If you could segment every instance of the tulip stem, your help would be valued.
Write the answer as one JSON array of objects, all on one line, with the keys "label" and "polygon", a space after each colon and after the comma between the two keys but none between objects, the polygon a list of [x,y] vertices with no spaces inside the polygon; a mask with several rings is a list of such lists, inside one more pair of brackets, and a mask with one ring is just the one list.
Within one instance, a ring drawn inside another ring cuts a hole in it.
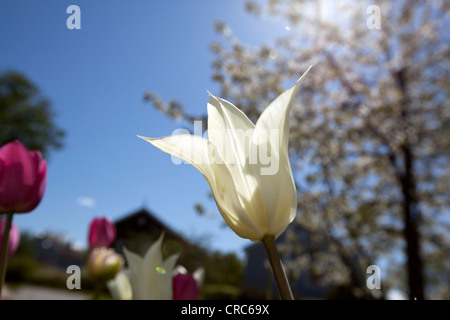
[{"label": "tulip stem", "polygon": [[265,235],[262,240],[266,250],[273,272],[278,288],[280,295],[281,299],[286,300],[294,300],[293,296],[286,274],[278,251],[276,245],[275,241],[275,237],[271,235]]},{"label": "tulip stem", "polygon": [[8,246],[10,230],[12,222],[13,214],[13,212],[8,212],[7,215],[6,219],[6,223],[1,244],[0,259],[0,298],[1,300],[1,295],[5,278],[8,256]]},{"label": "tulip stem", "polygon": [[99,283],[95,283],[94,288],[94,290],[92,300],[100,300],[101,290],[101,285]]}]

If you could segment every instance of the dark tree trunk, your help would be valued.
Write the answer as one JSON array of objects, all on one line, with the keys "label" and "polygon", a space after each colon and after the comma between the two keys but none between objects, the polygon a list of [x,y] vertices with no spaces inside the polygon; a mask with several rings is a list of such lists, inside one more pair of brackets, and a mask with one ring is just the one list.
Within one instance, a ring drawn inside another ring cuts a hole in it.
[{"label": "dark tree trunk", "polygon": [[[419,205],[416,193],[416,182],[414,176],[414,157],[411,149],[412,145],[409,142],[407,134],[405,141],[401,149],[403,160],[403,168],[398,175],[402,189],[403,199],[404,229],[404,235],[406,242],[407,263],[409,292],[409,299],[424,299],[424,292],[423,269],[420,251],[420,237],[418,228],[420,219],[420,212]],[[402,93],[403,97],[400,103],[401,109],[401,124],[406,134],[406,130],[411,124],[409,121],[409,103],[407,83],[407,70],[404,67],[395,73],[395,78]]]},{"label": "dark tree trunk", "polygon": [[409,299],[424,299],[423,270],[420,252],[420,237],[418,228],[420,217],[420,211],[416,195],[416,187],[413,172],[413,157],[409,147],[405,146],[402,151],[403,151],[405,170],[401,178],[401,182],[403,197],[404,229],[404,235],[406,242],[407,263],[409,290]]}]

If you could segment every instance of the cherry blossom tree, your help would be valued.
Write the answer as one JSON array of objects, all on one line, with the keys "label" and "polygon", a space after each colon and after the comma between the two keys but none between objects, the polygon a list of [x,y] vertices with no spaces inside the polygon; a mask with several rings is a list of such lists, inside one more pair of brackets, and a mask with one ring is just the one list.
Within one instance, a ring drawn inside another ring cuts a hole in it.
[{"label": "cherry blossom tree", "polygon": [[[343,284],[356,297],[367,297],[370,293],[366,285],[366,268],[374,263],[382,266],[383,293],[390,285],[403,288],[411,299],[436,298],[450,298],[448,287],[450,267],[446,261],[449,253],[450,207],[450,113],[449,98],[450,78],[448,20],[450,3],[446,1],[338,1],[268,0],[264,2],[246,2],[245,9],[256,18],[274,19],[286,25],[286,32],[277,39],[258,46],[241,42],[226,22],[216,21],[215,28],[219,35],[218,40],[210,45],[215,57],[212,63],[212,78],[220,84],[222,97],[232,102],[253,120],[257,119],[263,109],[310,65],[315,65],[304,83],[291,113],[290,124],[290,156],[298,193],[298,212],[296,223],[311,231],[312,251],[307,255],[288,254],[292,259],[286,264],[292,275],[308,270],[324,283]],[[163,102],[152,92],[145,95],[157,108],[172,116],[194,119],[177,101]],[[296,235],[287,236],[283,248],[286,253],[301,252]]]}]

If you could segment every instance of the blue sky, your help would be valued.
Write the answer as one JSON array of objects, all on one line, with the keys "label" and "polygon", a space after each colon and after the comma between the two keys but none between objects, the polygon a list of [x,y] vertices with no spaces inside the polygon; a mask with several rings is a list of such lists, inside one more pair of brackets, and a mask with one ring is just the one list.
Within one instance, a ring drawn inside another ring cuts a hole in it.
[{"label": "blue sky", "polygon": [[[44,198],[38,208],[29,214],[15,215],[14,221],[20,229],[33,232],[50,231],[64,234],[72,241],[86,246],[88,225],[92,218],[102,216],[118,219],[145,206],[164,222],[187,237],[210,239],[206,244],[212,249],[242,253],[242,248],[252,243],[238,237],[230,229],[221,227],[222,220],[214,203],[206,199],[210,188],[200,173],[189,165],[174,165],[168,155],[135,136],[157,137],[167,135],[182,126],[155,109],[143,100],[144,91],[156,92],[163,100],[177,99],[191,113],[200,115],[206,113],[207,91],[219,95],[219,86],[211,80],[213,56],[208,47],[212,42],[220,39],[212,25],[219,19],[228,23],[236,36],[245,42],[257,45],[285,31],[283,23],[256,19],[245,13],[243,0],[212,1],[202,0],[133,1],[128,3],[116,1],[51,1],[47,0],[19,1],[2,0],[0,4],[0,71],[10,69],[22,72],[39,87],[43,95],[49,98],[57,115],[55,122],[67,132],[64,149],[51,154],[48,166],[48,184]],[[70,30],[66,27],[67,7],[74,4],[81,8],[81,30]],[[200,217],[194,210],[195,202],[202,202],[215,214],[211,217]]]}]

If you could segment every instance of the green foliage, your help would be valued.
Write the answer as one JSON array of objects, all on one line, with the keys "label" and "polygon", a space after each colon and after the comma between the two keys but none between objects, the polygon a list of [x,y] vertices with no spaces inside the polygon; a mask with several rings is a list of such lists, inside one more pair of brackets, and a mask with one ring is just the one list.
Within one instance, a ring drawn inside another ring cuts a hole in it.
[{"label": "green foliage", "polygon": [[240,287],[242,280],[243,268],[242,263],[234,253],[230,253],[213,252],[209,256],[205,263],[205,283],[219,284],[223,284]]},{"label": "green foliage", "polygon": [[[242,282],[243,268],[241,260],[233,253],[223,253],[219,251],[212,251],[205,249],[201,244],[192,244],[188,245],[184,245],[178,263],[186,268],[191,274],[198,268],[203,268],[205,277],[201,289],[201,299],[235,299],[240,295]],[[193,242],[198,242],[201,240],[197,240]]]},{"label": "green foliage", "polygon": [[239,287],[227,285],[227,284],[207,284],[202,287],[200,295],[200,299],[205,300],[237,300],[240,296],[240,291]]},{"label": "green foliage", "polygon": [[30,232],[26,231],[21,231],[20,234],[20,240],[19,245],[16,252],[15,251],[14,257],[21,256],[26,256],[30,257],[34,256],[36,249],[35,250],[35,245],[33,243],[33,236]]},{"label": "green foliage", "polygon": [[28,149],[41,151],[46,158],[51,150],[56,150],[63,147],[63,139],[66,133],[54,123],[55,114],[51,107],[50,101],[41,95],[38,88],[24,75],[18,72],[12,71],[7,71],[0,74],[0,128],[0,146],[14,140],[20,140]]},{"label": "green foliage", "polygon": [[32,257],[28,256],[21,256],[17,257],[12,257],[8,262],[8,266],[6,276],[6,282],[13,282],[17,283],[30,281],[30,280],[36,273],[41,267],[41,264],[35,261]]}]

